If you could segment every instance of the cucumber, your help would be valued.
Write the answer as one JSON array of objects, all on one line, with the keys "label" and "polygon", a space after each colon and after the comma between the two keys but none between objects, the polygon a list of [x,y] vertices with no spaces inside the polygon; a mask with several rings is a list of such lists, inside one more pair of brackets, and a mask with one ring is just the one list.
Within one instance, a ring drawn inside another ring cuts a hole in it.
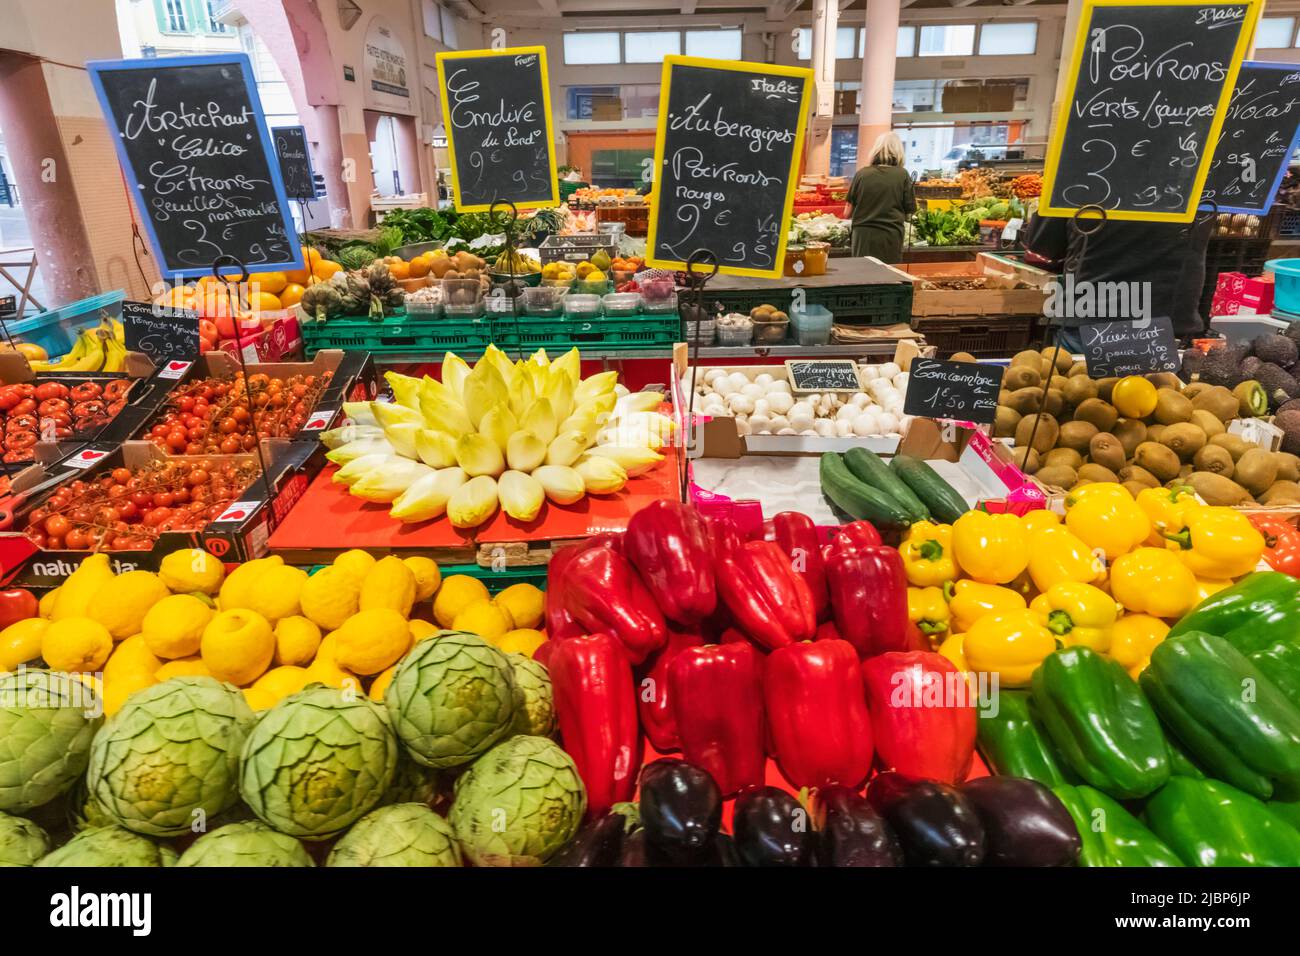
[{"label": "cucumber", "polygon": [[928,507],[933,517],[943,523],[951,523],[971,509],[962,496],[938,475],[936,471],[923,460],[907,455],[895,455],[890,463],[890,468]]},{"label": "cucumber", "polygon": [[838,453],[828,452],[822,455],[819,467],[822,492],[834,504],[856,520],[867,520],[882,528],[905,528],[911,523],[909,517],[894,500],[882,492],[859,481],[849,470]]},{"label": "cucumber", "polygon": [[844,452],[844,463],[850,472],[861,481],[893,498],[913,522],[930,519],[930,512],[926,505],[905,482],[900,479],[879,456],[864,448],[856,447]]}]

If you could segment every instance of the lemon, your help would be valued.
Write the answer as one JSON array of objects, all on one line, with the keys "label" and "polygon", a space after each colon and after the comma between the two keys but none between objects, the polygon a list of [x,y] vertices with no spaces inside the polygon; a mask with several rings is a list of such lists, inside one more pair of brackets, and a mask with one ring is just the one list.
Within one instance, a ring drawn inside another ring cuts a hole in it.
[{"label": "lemon", "polygon": [[331,687],[359,692],[361,688],[360,678],[339,666],[335,658],[337,638],[335,633],[331,633],[322,640],[315,659],[307,669],[311,682],[319,682]]},{"label": "lemon", "polygon": [[0,672],[15,670],[20,664],[41,657],[42,639],[51,622],[42,618],[31,618],[15,622],[0,632]]},{"label": "lemon", "polygon": [[63,618],[85,616],[91,600],[104,583],[115,579],[107,555],[102,553],[89,555],[57,590],[58,598],[51,612],[51,618],[55,620]]},{"label": "lemon", "polygon": [[240,686],[250,684],[265,672],[272,660],[275,649],[275,638],[269,623],[263,616],[252,610],[241,608],[222,611],[214,616],[205,629],[201,643],[201,656],[215,678]]},{"label": "lemon", "polygon": [[335,630],[359,610],[360,582],[348,573],[330,565],[318,571],[307,579],[300,594],[301,613],[324,630]]},{"label": "lemon", "polygon": [[311,680],[310,673],[305,667],[293,666],[279,666],[269,670],[254,682],[252,689],[267,691],[276,702],[303,689]]},{"label": "lemon", "polygon": [[507,632],[501,639],[491,642],[504,653],[519,653],[530,658],[546,639],[546,635],[540,631],[528,628],[518,628]]},{"label": "lemon", "polygon": [[269,691],[255,687],[249,687],[242,690],[246,702],[251,710],[258,712],[271,709],[278,701]]},{"label": "lemon", "polygon": [[159,576],[165,585],[174,592],[189,592],[198,591],[210,595],[218,593],[225,577],[224,567],[216,557],[201,549],[180,549],[165,556],[160,563]]},{"label": "lemon", "polygon": [[49,619],[53,616],[62,588],[60,587],[47,592],[38,602],[38,613],[41,618]]},{"label": "lemon", "polygon": [[405,617],[394,609],[381,607],[363,610],[354,615],[336,631],[335,660],[339,666],[356,674],[365,675],[376,674],[392,665],[406,653],[411,643],[409,626]]},{"label": "lemon", "polygon": [[333,560],[332,566],[357,581],[359,585],[377,562],[375,558],[367,552],[359,549],[352,549],[341,554]]},{"label": "lemon", "polygon": [[322,636],[320,628],[313,621],[301,616],[292,616],[281,619],[275,626],[276,646],[275,663],[284,666],[300,666],[304,667],[312,661],[321,642]]},{"label": "lemon", "polygon": [[155,674],[156,679],[160,682],[174,677],[195,676],[213,676],[206,663],[198,655],[166,662],[159,668]]},{"label": "lemon", "polygon": [[422,602],[430,599],[437,591],[441,583],[441,573],[436,563],[430,558],[419,556],[414,556],[403,559],[403,563],[411,570],[416,580],[416,589],[415,602]]},{"label": "lemon", "polygon": [[155,675],[164,663],[152,653],[141,635],[135,635],[117,644],[104,667],[103,674],[104,713],[111,715],[116,712],[130,695],[156,683],[160,679]]},{"label": "lemon", "polygon": [[70,617],[53,622],[44,633],[42,640],[42,655],[52,671],[75,672],[100,670],[108,659],[113,648],[113,639],[108,629],[101,623],[88,617]]},{"label": "lemon", "polygon": [[115,640],[122,640],[141,632],[144,617],[154,605],[171,594],[157,575],[152,572],[136,570],[124,573],[102,583],[87,606],[86,615],[104,625]]},{"label": "lemon", "polygon": [[439,633],[439,629],[430,622],[420,619],[413,619],[408,622],[408,626],[411,637],[411,647],[421,641],[435,636]]},{"label": "lemon", "polygon": [[308,577],[304,570],[281,564],[265,570],[253,584],[242,606],[255,611],[272,623],[300,613],[300,595]]},{"label": "lemon", "polygon": [[283,565],[283,559],[274,555],[269,557],[246,562],[240,565],[226,577],[219,590],[218,605],[222,610],[248,607],[254,585],[260,576],[270,568]]},{"label": "lemon", "polygon": [[141,635],[153,654],[160,658],[171,660],[198,654],[203,632],[213,615],[211,608],[198,598],[188,594],[176,594],[162,599],[151,608],[145,616],[141,628]]},{"label": "lemon", "polygon": [[489,600],[489,593],[485,585],[478,579],[465,575],[454,575],[443,580],[433,605],[433,613],[436,621],[442,628],[450,628],[456,618],[464,608],[475,602]]},{"label": "lemon", "polygon": [[472,603],[461,610],[452,623],[452,629],[479,635],[487,641],[494,644],[513,629],[513,622],[508,611],[487,599],[483,599]]},{"label": "lemon", "polygon": [[534,585],[526,583],[520,583],[509,587],[500,592],[494,600],[499,606],[503,606],[510,611],[515,627],[521,629],[534,629],[543,621],[545,609],[545,593]]},{"label": "lemon", "polygon": [[371,700],[382,703],[384,699],[384,695],[393,678],[398,665],[394,664],[375,677],[370,687],[368,694]]},{"label": "lemon", "polygon": [[359,607],[362,611],[379,608],[389,608],[398,612],[404,618],[408,617],[416,597],[417,585],[415,575],[402,560],[394,556],[388,556],[377,562],[364,579],[359,596]]}]

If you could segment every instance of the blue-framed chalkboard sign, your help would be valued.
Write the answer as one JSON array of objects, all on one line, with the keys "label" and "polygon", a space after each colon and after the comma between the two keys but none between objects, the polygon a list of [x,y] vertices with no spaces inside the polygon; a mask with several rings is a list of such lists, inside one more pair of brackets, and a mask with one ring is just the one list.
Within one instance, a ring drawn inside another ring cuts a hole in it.
[{"label": "blue-framed chalkboard sign", "polygon": [[1218,212],[1263,215],[1271,209],[1292,155],[1300,144],[1300,64],[1256,61],[1242,63],[1226,113],[1202,195],[1202,208],[1211,209],[1210,200],[1217,204]]},{"label": "blue-framed chalkboard sign", "polygon": [[167,276],[190,277],[208,274],[219,255],[232,255],[251,269],[300,268],[303,264],[296,230],[289,209],[278,162],[246,53],[89,62],[87,68],[113,137],[121,165],[134,192],[162,273]]}]

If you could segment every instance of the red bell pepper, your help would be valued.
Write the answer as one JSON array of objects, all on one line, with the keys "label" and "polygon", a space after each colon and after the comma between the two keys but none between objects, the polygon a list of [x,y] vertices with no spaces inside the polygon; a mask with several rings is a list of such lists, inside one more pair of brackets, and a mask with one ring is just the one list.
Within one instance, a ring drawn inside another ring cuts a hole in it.
[{"label": "red bell pepper", "polygon": [[812,638],[816,628],[813,600],[806,582],[794,572],[787,556],[773,541],[749,541],[731,550],[715,555],[717,580],[720,597],[740,628],[754,641],[767,648],[775,648]]},{"label": "red bell pepper", "polygon": [[563,745],[573,759],[587,791],[588,816],[599,816],[614,804],[632,799],[642,756],[632,669],[621,642],[608,634],[600,633],[563,640],[552,654],[549,667],[554,703]]},{"label": "red bell pepper", "polygon": [[29,590],[18,588],[0,591],[0,631],[16,622],[38,616],[38,600]]},{"label": "red bell pepper", "polygon": [[698,647],[682,651],[669,667],[669,683],[684,759],[710,772],[725,797],[764,782],[765,764],[761,657],[749,642]]},{"label": "red bell pepper", "polygon": [[828,551],[852,551],[881,545],[883,541],[877,529],[869,521],[859,520],[840,527],[834,534],[828,547]]},{"label": "red bell pepper", "polygon": [[649,658],[642,672],[637,692],[638,710],[642,728],[656,750],[663,753],[681,748],[678,730],[672,706],[672,694],[668,674],[669,666],[684,650],[701,646],[704,642],[703,636],[696,631],[680,630],[669,625],[668,643]]},{"label": "red bell pepper", "polygon": [[746,540],[741,534],[732,518],[719,515],[710,515],[704,518],[711,551],[715,558],[742,546]]},{"label": "red bell pepper", "polygon": [[793,570],[800,575],[808,586],[812,597],[815,615],[819,620],[825,617],[829,607],[825,568],[816,525],[810,517],[798,512],[782,512],[775,515],[771,522],[773,539],[790,560]]},{"label": "red bell pepper", "polygon": [[883,545],[858,548],[851,551],[833,550],[826,563],[831,606],[836,626],[845,640],[855,647],[862,658],[889,651],[908,649],[907,581],[902,559],[895,549]]},{"label": "red bell pepper", "polygon": [[640,664],[652,653],[667,644],[668,632],[663,616],[651,595],[628,560],[621,554],[606,548],[588,548],[572,559],[563,569],[563,578],[558,582],[563,609],[588,633],[604,632],[613,635],[622,643],[632,664]]},{"label": "red bell pepper", "polygon": [[889,652],[872,657],[862,663],[868,710],[870,714],[877,759],[885,770],[894,770],[913,778],[933,780],[949,784],[962,783],[971,768],[976,740],[977,715],[974,699],[962,673],[946,658],[934,652]]},{"label": "red bell pepper", "polygon": [[822,787],[834,784],[858,787],[870,772],[873,750],[871,720],[866,704],[859,661],[854,646],[846,641],[801,642],[777,649],[768,656],[764,673],[764,693],[767,717],[776,758],[785,776],[796,787]]},{"label": "red bell pepper", "polygon": [[833,620],[829,620],[819,624],[814,637],[814,641],[835,640],[843,640],[843,636],[840,633]]},{"label": "red bell pepper", "polygon": [[545,607],[545,618],[548,639],[560,640],[585,634],[588,629],[577,623],[563,607],[561,583],[565,580],[565,569],[577,556],[594,547],[602,547],[618,551],[621,547],[621,537],[613,534],[600,534],[584,540],[580,543],[562,548],[555,552],[548,565]]},{"label": "red bell pepper", "polygon": [[1300,530],[1282,515],[1267,513],[1249,515],[1249,519],[1254,526],[1265,538],[1264,560],[1273,570],[1282,572],[1295,577],[1300,577]]},{"label": "red bell pepper", "polygon": [[623,543],[623,552],[635,568],[666,618],[685,625],[695,624],[712,614],[717,602],[711,544],[705,521],[692,505],[658,499],[633,515],[628,524]]}]

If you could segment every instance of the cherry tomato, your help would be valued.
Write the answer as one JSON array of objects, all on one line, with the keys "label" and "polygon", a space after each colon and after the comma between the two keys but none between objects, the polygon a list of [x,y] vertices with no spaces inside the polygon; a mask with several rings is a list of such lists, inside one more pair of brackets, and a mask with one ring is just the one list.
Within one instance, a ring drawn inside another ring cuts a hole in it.
[{"label": "cherry tomato", "polygon": [[55,514],[47,518],[44,523],[44,531],[52,538],[60,538],[64,536],[71,526],[68,518],[60,514]]},{"label": "cherry tomato", "polygon": [[64,539],[64,544],[67,549],[72,550],[85,550],[89,548],[91,543],[91,537],[89,533],[83,530],[73,528],[69,530]]}]

